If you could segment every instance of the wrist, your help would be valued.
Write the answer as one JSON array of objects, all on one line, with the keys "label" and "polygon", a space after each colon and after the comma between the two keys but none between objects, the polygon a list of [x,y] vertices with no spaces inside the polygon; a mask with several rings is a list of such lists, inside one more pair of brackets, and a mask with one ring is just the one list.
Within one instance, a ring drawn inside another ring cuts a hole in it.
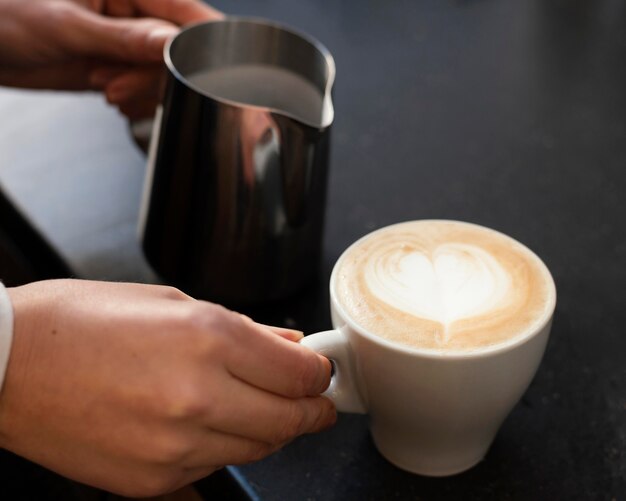
[{"label": "wrist", "polygon": [[3,385],[13,338],[14,322],[14,317],[12,303],[10,296],[4,285],[0,281],[0,396],[1,396]]},{"label": "wrist", "polygon": [[[0,408],[1,410],[6,380],[6,375],[8,371],[8,364],[13,343],[14,327],[14,313],[10,294],[3,284],[0,282]],[[5,441],[5,435],[0,418],[0,447]]]},{"label": "wrist", "polygon": [[38,397],[27,390],[30,382],[31,372],[40,369],[45,370],[41,362],[41,358],[34,340],[36,336],[38,318],[42,316],[41,311],[46,310],[45,305],[38,301],[37,295],[32,293],[30,285],[20,287],[8,288],[4,290],[9,302],[12,312],[12,338],[6,357],[6,367],[3,384],[0,390],[0,447],[12,450],[17,438],[16,433],[20,426],[20,414],[28,405],[29,400]]}]

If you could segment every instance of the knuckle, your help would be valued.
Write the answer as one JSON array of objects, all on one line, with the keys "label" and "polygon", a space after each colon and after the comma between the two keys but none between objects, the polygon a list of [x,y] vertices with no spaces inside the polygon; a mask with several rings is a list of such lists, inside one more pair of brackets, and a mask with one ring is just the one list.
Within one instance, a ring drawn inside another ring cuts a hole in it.
[{"label": "knuckle", "polygon": [[132,24],[126,24],[119,27],[119,32],[117,35],[119,41],[118,50],[121,51],[133,51],[138,54],[141,54],[145,48],[145,42],[144,38],[134,23]]},{"label": "knuckle", "polygon": [[151,436],[149,441],[144,441],[145,445],[140,450],[136,451],[136,458],[150,470],[157,469],[167,472],[183,462],[191,452],[193,444],[181,434],[167,432],[162,433],[156,433]]},{"label": "knuckle", "polygon": [[321,431],[334,423],[336,419],[336,412],[335,407],[331,400],[324,397],[316,397],[314,398],[307,398],[299,401],[295,401],[282,426],[278,431],[274,439],[274,444],[284,444],[303,434]]},{"label": "knuckle", "polygon": [[198,331],[204,332],[217,330],[217,328],[225,319],[225,310],[217,305],[202,301],[197,301],[189,307],[186,320],[191,327]]},{"label": "knuckle", "polygon": [[301,351],[301,360],[298,361],[297,367],[297,371],[293,380],[295,396],[306,396],[319,391],[320,371],[320,366],[311,354]]},{"label": "knuckle", "polygon": [[286,414],[284,420],[277,430],[274,440],[275,443],[283,443],[288,442],[304,432],[307,424],[307,416],[302,406],[296,401],[294,401]]},{"label": "knuckle", "polygon": [[223,359],[233,341],[230,331],[231,328],[221,309],[212,304],[199,301],[191,301],[182,303],[167,314],[167,325],[170,331],[176,332],[176,349],[185,354],[189,359],[197,362],[208,358],[218,361]]},{"label": "knuckle", "polygon": [[201,390],[200,386],[192,382],[189,383],[176,385],[176,387],[166,391],[162,398],[163,402],[163,407],[165,415],[172,419],[179,420],[177,419],[186,420],[205,415],[207,411],[208,404],[204,394]]},{"label": "knuckle", "polygon": [[59,2],[55,7],[56,8],[50,10],[47,15],[51,21],[55,21],[64,23],[68,23],[72,25],[80,19],[80,10],[76,8],[74,4],[68,3],[64,3]]},{"label": "knuckle", "polygon": [[191,333],[198,332],[196,333],[202,332],[209,321],[207,318],[208,314],[206,308],[194,302],[190,302],[182,305],[176,311],[177,315],[172,319],[176,323],[176,327],[182,332]]},{"label": "knuckle", "polygon": [[318,431],[327,427],[332,424],[336,421],[336,409],[334,403],[328,398],[324,397],[320,397],[315,400],[319,402],[318,409],[318,414],[314,422],[313,429],[314,431]]},{"label": "knuckle", "polygon": [[231,342],[236,339],[233,328],[234,327],[233,320],[235,320],[231,313],[223,307],[202,301],[199,301],[191,304],[184,316],[184,328],[193,338],[189,340],[199,354],[209,354],[214,352],[223,353]]},{"label": "knuckle", "polygon": [[165,440],[159,444],[155,457],[157,464],[173,465],[178,464],[186,458],[189,452],[189,447],[186,441],[173,439]]},{"label": "knuckle", "polygon": [[248,462],[255,462],[260,460],[266,457],[274,451],[274,448],[270,445],[266,443],[262,442],[253,442],[250,446],[247,456]]},{"label": "knuckle", "polygon": [[[81,25],[81,10],[77,9],[75,5],[69,2],[57,2],[54,9],[50,9],[45,13],[46,17],[47,25],[46,29],[62,44],[66,44],[72,47],[78,46],[79,42],[79,37],[77,32]],[[42,13],[31,10],[27,13],[32,22],[41,22]]]},{"label": "knuckle", "polygon": [[150,49],[150,34],[168,24],[155,19],[145,18],[135,19],[135,22],[122,28],[121,39],[125,44],[119,48],[126,51],[130,50],[138,58],[145,58]]},{"label": "knuckle", "polygon": [[183,292],[179,289],[173,286],[159,285],[158,289],[159,294],[165,299],[180,300],[188,300],[192,298]]}]

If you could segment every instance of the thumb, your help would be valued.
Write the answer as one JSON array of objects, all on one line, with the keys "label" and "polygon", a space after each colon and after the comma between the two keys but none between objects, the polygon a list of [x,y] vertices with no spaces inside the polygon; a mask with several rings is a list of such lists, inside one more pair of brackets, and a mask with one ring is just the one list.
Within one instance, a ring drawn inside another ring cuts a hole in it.
[{"label": "thumb", "polygon": [[74,17],[72,24],[66,31],[69,48],[85,57],[98,57],[117,61],[138,63],[157,62],[163,60],[163,48],[168,39],[178,33],[179,29],[174,25],[166,21],[149,18],[115,18],[103,16],[86,10],[82,11]]}]

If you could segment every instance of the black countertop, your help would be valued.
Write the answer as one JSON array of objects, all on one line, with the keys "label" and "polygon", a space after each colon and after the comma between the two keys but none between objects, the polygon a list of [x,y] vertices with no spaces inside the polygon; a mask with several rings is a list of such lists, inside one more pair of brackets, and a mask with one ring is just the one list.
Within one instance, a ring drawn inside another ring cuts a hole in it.
[{"label": "black countertop", "polygon": [[[507,419],[485,460],[468,472],[451,478],[431,479],[408,474],[390,465],[377,453],[368,434],[366,416],[342,415],[334,430],[302,438],[267,459],[238,469],[263,500],[508,499],[626,499],[626,5],[622,0],[556,1],[534,0],[380,1],[249,0],[236,2],[216,1],[215,5],[232,13],[267,17],[286,22],[319,38],[335,56],[338,70],[323,266],[317,283],[288,302],[247,311],[259,320],[298,327],[309,333],[329,328],[327,283],[334,260],[354,239],[378,227],[408,219],[445,218],[466,220],[502,230],[531,247],[549,266],[557,283],[558,301],[551,338],[541,368],[523,399]],[[14,199],[83,277],[151,281],[156,279],[143,260],[134,235],[144,161],[128,140],[124,123],[96,97],[1,92],[0,109],[28,105],[36,125],[24,118],[0,125],[0,179]]]}]

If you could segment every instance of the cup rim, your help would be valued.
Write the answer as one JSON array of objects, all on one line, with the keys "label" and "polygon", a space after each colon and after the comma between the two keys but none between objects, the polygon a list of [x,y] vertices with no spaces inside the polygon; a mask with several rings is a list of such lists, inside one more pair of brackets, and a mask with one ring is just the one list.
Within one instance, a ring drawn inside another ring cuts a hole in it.
[{"label": "cup rim", "polygon": [[[424,358],[442,360],[460,360],[484,358],[508,352],[528,342],[544,330],[552,321],[556,305],[557,292],[554,279],[548,267],[539,256],[528,247],[514,238],[500,231],[479,224],[450,219],[418,219],[404,221],[384,226],[364,235],[348,246],[340,255],[333,267],[329,284],[331,302],[333,307],[340,313],[342,320],[354,330],[372,342],[390,350],[418,356]],[[544,314],[525,331],[508,341],[483,348],[472,350],[451,350],[447,351],[415,347],[402,344],[398,342],[389,340],[373,333],[356,322],[345,310],[336,297],[334,285],[339,264],[346,254],[362,241],[383,230],[417,221],[422,222],[449,222],[472,226],[494,232],[514,241],[525,249],[529,254],[535,258],[546,273],[550,295]],[[341,330],[341,326],[336,327]]]},{"label": "cup rim", "polygon": [[[277,114],[291,118],[308,126],[318,129],[324,129],[330,126],[334,120],[334,107],[331,96],[336,76],[336,66],[333,56],[322,42],[307,33],[280,22],[265,18],[253,16],[226,16],[225,18],[191,23],[182,27],[178,33],[167,40],[163,50],[163,55],[166,66],[175,78],[184,83],[188,87],[199,94],[222,104],[242,109],[249,109]],[[329,110],[319,123],[312,123],[283,110],[270,107],[249,104],[224,98],[199,88],[192,83],[179,71],[171,57],[171,49],[176,40],[190,32],[206,25],[226,23],[245,23],[275,28],[293,35],[302,39],[313,46],[324,58],[328,71],[328,76],[323,96],[324,105]]]}]

